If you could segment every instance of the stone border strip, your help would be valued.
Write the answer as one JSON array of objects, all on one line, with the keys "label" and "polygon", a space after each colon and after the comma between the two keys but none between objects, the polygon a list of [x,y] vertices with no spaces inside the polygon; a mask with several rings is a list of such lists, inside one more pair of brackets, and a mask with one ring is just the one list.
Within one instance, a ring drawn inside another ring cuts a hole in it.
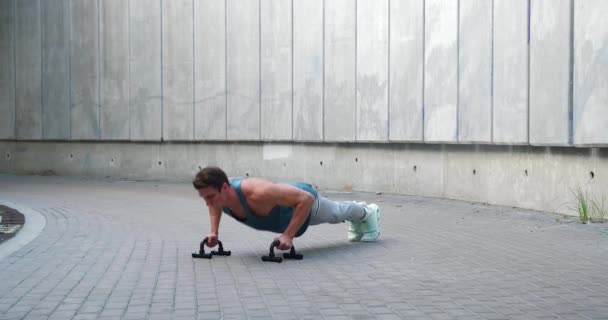
[{"label": "stone border strip", "polygon": [[23,214],[25,218],[25,222],[21,230],[13,237],[4,242],[0,246],[0,260],[4,259],[23,247],[38,236],[44,228],[46,224],[46,220],[42,214],[35,210],[0,198],[0,204],[17,210]]}]

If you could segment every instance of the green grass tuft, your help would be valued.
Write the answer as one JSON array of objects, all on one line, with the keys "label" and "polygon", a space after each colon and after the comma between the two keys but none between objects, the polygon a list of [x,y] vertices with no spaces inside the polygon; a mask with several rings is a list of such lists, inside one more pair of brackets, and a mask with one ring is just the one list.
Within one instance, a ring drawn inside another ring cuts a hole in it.
[{"label": "green grass tuft", "polygon": [[590,203],[588,194],[586,190],[583,190],[580,186],[574,190],[570,190],[575,200],[575,206],[569,208],[576,212],[577,212],[581,223],[586,224],[589,219],[589,210],[590,208],[589,203]]}]

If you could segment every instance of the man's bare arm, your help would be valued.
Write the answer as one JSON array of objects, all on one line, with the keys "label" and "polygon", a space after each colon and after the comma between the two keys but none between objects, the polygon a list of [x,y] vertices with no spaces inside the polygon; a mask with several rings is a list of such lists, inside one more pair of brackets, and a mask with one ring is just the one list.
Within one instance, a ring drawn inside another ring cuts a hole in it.
[{"label": "man's bare arm", "polygon": [[219,226],[221,218],[222,212],[222,211],[212,207],[208,207],[209,209],[210,224],[211,228],[211,232],[208,236],[208,243],[207,243],[209,247],[213,247],[217,245],[218,236],[219,232]]},{"label": "man's bare arm", "polygon": [[[283,233],[293,239],[298,231],[302,226],[305,222],[309,215],[311,210],[314,203],[314,197],[309,193],[305,191],[301,190],[289,185],[274,185],[282,189],[288,188],[294,190],[289,190],[283,194],[279,194],[279,198],[285,197],[286,202],[289,201],[290,194],[295,191],[297,191],[297,195],[294,195],[296,203],[294,208],[292,217],[288,226]],[[283,202],[281,205],[285,205]]]},{"label": "man's bare arm", "polygon": [[256,188],[253,193],[254,196],[252,200],[261,203],[284,206],[289,206],[294,208],[291,220],[280,238],[281,246],[278,247],[283,250],[291,248],[291,243],[298,231],[305,222],[309,215],[314,202],[314,198],[310,193],[290,185],[284,184],[276,184],[266,181],[264,181],[256,184]]}]

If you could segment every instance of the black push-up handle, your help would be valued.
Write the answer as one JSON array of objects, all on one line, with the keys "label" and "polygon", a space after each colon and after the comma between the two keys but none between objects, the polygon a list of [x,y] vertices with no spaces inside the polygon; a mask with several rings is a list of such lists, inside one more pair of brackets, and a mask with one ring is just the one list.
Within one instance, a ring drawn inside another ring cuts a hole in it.
[{"label": "black push-up handle", "polygon": [[201,258],[210,259],[215,255],[225,256],[229,256],[231,255],[231,251],[224,251],[223,246],[221,241],[218,241],[218,247],[219,245],[218,251],[212,251],[209,253],[205,253],[204,249],[205,245],[209,242],[207,236],[200,244],[200,248],[199,253],[192,253],[192,257],[195,258]]},{"label": "black push-up handle", "polygon": [[205,253],[205,249],[204,248],[208,241],[208,240],[207,236],[200,244],[200,246],[199,253],[192,253],[192,257],[195,258],[201,258],[210,259],[212,258],[212,254],[210,253]]},{"label": "black push-up handle", "polygon": [[279,246],[280,242],[278,240],[274,240],[271,244],[269,250],[269,254],[266,256],[262,256],[262,261],[267,262],[274,262],[281,263],[283,259],[283,258],[287,259],[302,260],[304,255],[296,253],[295,248],[296,247],[292,245],[291,249],[289,253],[283,253],[283,257],[279,257],[275,256],[274,249],[274,248]]}]

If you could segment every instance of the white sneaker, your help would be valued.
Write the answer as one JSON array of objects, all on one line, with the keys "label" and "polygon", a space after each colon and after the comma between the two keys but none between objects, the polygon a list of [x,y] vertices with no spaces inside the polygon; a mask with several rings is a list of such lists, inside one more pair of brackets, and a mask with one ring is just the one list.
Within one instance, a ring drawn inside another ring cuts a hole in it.
[{"label": "white sneaker", "polygon": [[380,222],[380,208],[375,204],[366,205],[366,216],[360,224],[360,228],[359,231],[363,234],[359,241],[363,241],[367,242],[372,241],[376,241],[379,236],[381,231]]},{"label": "white sneaker", "polygon": [[352,242],[356,241],[360,241],[363,235],[360,231],[360,223],[349,221],[348,236],[348,240]]},{"label": "white sneaker", "polygon": [[[363,236],[363,234],[361,231],[361,226],[362,222],[357,222],[349,221],[348,236],[348,240],[351,241],[360,241]],[[365,202],[354,202],[354,203],[363,206],[365,209],[367,205]]]}]

